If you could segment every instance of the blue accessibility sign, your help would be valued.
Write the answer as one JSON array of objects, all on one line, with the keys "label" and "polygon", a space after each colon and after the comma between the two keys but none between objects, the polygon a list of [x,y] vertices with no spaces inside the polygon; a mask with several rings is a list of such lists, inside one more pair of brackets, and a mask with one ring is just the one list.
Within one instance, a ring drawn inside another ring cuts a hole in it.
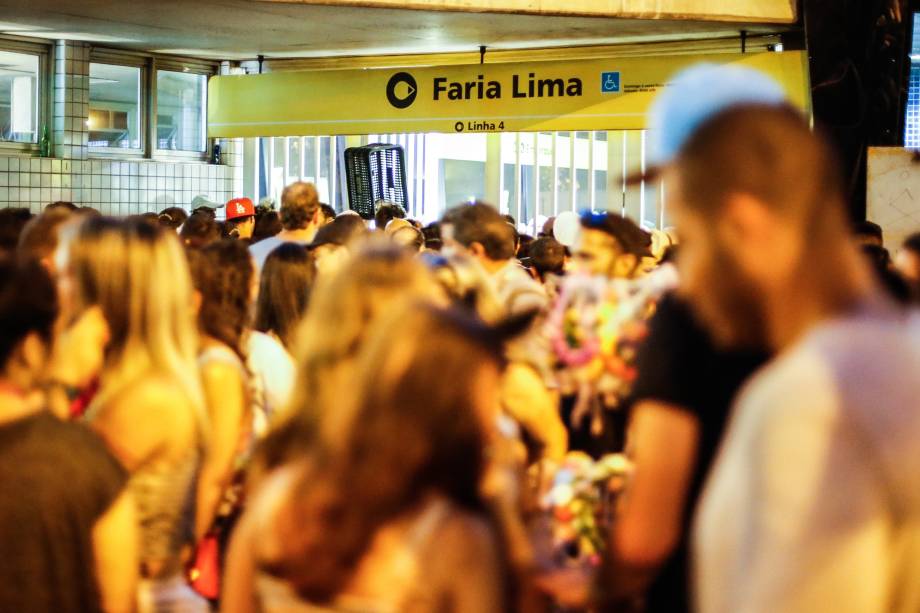
[{"label": "blue accessibility sign", "polygon": [[620,71],[614,72],[601,72],[601,93],[620,93]]}]

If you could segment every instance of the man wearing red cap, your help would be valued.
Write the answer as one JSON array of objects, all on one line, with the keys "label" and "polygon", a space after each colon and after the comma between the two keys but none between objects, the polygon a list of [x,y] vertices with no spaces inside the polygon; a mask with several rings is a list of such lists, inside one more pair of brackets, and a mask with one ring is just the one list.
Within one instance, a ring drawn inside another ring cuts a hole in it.
[{"label": "man wearing red cap", "polygon": [[228,225],[229,234],[235,234],[239,240],[251,240],[255,226],[255,208],[251,199],[243,197],[232,199],[226,203],[226,222]]}]

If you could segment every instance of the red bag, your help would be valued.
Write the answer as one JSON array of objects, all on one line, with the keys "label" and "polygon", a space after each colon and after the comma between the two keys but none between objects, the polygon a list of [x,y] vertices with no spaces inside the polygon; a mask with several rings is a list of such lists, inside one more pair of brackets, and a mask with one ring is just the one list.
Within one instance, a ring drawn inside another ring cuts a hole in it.
[{"label": "red bag", "polygon": [[217,600],[220,589],[220,563],[218,535],[209,531],[196,546],[187,574],[189,584],[198,594],[210,600]]}]

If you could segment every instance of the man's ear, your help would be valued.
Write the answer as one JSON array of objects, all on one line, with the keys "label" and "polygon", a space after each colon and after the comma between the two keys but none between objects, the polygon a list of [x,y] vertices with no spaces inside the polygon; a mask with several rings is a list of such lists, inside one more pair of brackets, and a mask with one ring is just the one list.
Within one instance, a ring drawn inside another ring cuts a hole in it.
[{"label": "man's ear", "polygon": [[485,257],[486,253],[485,249],[481,243],[477,242],[473,242],[469,245],[468,249],[471,254],[476,257],[479,258]]},{"label": "man's ear", "polygon": [[728,196],[718,219],[713,221],[718,224],[718,230],[724,240],[730,244],[753,245],[757,246],[762,245],[774,239],[774,232],[777,221],[776,216],[769,206],[756,197],[742,193],[736,193]]}]

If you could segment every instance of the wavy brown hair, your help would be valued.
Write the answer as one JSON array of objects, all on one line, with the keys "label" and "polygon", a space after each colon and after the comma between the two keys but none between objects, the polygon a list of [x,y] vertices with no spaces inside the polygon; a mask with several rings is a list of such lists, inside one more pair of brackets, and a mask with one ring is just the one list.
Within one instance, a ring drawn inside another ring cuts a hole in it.
[{"label": "wavy brown hair", "polygon": [[474,401],[479,379],[486,368],[500,368],[502,361],[501,343],[490,328],[462,313],[415,303],[393,311],[368,342],[359,357],[353,398],[340,400],[340,411],[324,416],[315,450],[305,455],[307,462],[290,498],[278,514],[276,526],[283,549],[278,557],[263,563],[266,570],[288,582],[306,600],[319,603],[330,602],[344,589],[378,529],[416,506],[428,494],[437,493],[463,509],[487,514],[478,490],[484,469],[485,420]]},{"label": "wavy brown hair", "polygon": [[198,315],[198,326],[200,331],[227,345],[245,361],[245,353],[243,349],[243,337],[250,320],[250,296],[254,267],[246,245],[238,240],[220,240],[201,249],[188,251],[193,286],[202,297]]}]

